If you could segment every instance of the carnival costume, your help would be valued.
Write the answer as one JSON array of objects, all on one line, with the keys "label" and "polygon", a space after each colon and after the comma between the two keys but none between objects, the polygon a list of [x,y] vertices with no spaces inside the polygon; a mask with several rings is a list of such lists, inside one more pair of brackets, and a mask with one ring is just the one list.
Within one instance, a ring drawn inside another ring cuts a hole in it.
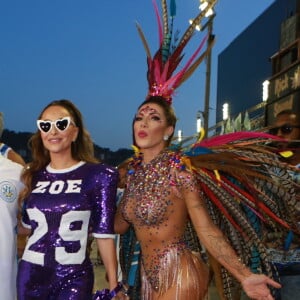
[{"label": "carnival costume", "polygon": [[[183,197],[196,197],[205,203],[213,222],[221,229],[244,264],[250,267],[253,272],[264,273],[272,278],[273,268],[267,257],[267,253],[252,219],[257,218],[275,230],[285,232],[292,231],[299,233],[296,221],[294,208],[297,198],[295,191],[296,186],[288,172],[292,167],[280,162],[277,156],[267,144],[277,138],[263,133],[240,132],[202,140],[183,148],[179,144],[165,150],[148,164],[143,164],[142,154],[136,149],[135,155],[129,159],[125,193],[120,205],[120,209],[124,219],[138,229],[136,237],[141,246],[142,299],[151,299],[152,290],[162,296],[170,287],[176,287],[177,291],[176,299],[203,299],[207,291],[208,277],[208,270],[199,253],[202,251],[199,240],[195,248],[195,235],[191,234],[192,242],[186,239],[186,227],[190,225],[187,210],[183,203]],[[171,1],[170,8],[171,27],[169,27],[169,15],[166,0],[161,0],[163,21],[161,21],[158,7],[153,0],[159,27],[159,48],[152,59],[146,39],[139,25],[138,30],[146,50],[148,69],[147,77],[149,86],[148,96],[161,96],[171,105],[174,92],[193,72],[205,57],[207,52],[197,57],[206,39],[202,41],[199,47],[185,65],[177,74],[173,75],[183,58],[182,52],[193,34],[196,26],[204,17],[207,11],[215,5],[216,1],[212,1],[195,19],[175,46],[172,39],[173,21],[176,10],[175,1]],[[234,280],[223,267],[222,272],[225,298],[232,299],[231,290]],[[210,51],[212,40],[206,51]]]},{"label": "carnival costume", "polygon": [[52,169],[49,165],[33,177],[31,194],[24,201],[25,212],[22,221],[24,226],[32,230],[32,234],[28,240],[22,259],[19,264],[18,283],[18,300],[40,299],[83,300],[92,299],[92,292],[94,280],[93,269],[87,250],[87,241],[90,233],[97,238],[114,238],[113,221],[115,210],[115,195],[118,179],[117,170],[102,163],[96,164],[81,162],[68,169],[58,170]]}]

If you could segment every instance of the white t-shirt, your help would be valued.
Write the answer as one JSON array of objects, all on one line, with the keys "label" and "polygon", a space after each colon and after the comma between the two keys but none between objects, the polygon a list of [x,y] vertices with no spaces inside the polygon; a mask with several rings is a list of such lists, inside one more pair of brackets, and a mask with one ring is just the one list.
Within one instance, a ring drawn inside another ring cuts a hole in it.
[{"label": "white t-shirt", "polygon": [[0,142],[0,155],[4,155],[2,156],[6,157],[8,156],[8,152],[12,149],[10,147],[5,144]]},{"label": "white t-shirt", "polygon": [[0,287],[1,299],[10,300],[16,300],[16,285],[17,263],[17,254],[16,231],[17,222],[18,202],[18,195],[23,186],[20,181],[20,177],[23,166],[20,165],[0,155]]}]

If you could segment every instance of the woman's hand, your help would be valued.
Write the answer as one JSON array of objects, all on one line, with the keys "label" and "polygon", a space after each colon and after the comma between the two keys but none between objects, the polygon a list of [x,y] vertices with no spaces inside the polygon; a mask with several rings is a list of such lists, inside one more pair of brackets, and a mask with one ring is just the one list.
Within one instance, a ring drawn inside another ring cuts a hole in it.
[{"label": "woman's hand", "polygon": [[125,293],[123,292],[125,291],[121,291],[111,300],[130,300],[129,296]]},{"label": "woman's hand", "polygon": [[127,286],[123,285],[125,284],[118,283],[118,284],[115,289],[114,289],[110,291],[110,290],[106,288],[101,290],[97,290],[93,296],[92,300],[130,300],[129,296],[127,294]]},{"label": "woman's hand", "polygon": [[117,294],[111,299],[114,300],[130,300],[129,296],[128,295],[128,288],[127,284],[123,282],[119,282],[118,285],[118,289]]},{"label": "woman's hand", "polygon": [[244,290],[248,296],[252,299],[262,300],[264,299],[268,300],[272,300],[274,299],[272,295],[268,286],[269,285],[275,288],[279,288],[282,286],[281,285],[268,277],[264,275],[260,274],[252,274],[248,276],[241,283]]}]

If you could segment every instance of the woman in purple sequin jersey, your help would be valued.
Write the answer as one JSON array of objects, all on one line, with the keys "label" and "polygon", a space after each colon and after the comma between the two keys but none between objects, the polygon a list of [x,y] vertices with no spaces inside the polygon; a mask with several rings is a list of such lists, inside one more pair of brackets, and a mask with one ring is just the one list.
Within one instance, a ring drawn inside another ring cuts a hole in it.
[{"label": "woman in purple sequin jersey", "polygon": [[265,275],[253,274],[240,260],[220,230],[214,224],[209,215],[193,174],[188,168],[183,168],[182,159],[178,153],[167,148],[172,138],[176,122],[176,117],[172,108],[162,96],[150,96],[147,100],[141,104],[136,114],[133,124],[134,141],[139,151],[129,163],[124,196],[118,208],[115,220],[115,231],[122,234],[128,229],[130,224],[132,224],[141,247],[142,261],[141,272],[142,280],[142,299],[149,300],[182,300],[191,299],[196,300],[203,299],[207,296],[208,282],[208,272],[207,267],[198,254],[192,252],[184,239],[185,228],[190,217],[199,238],[207,251],[213,256],[239,281],[250,298],[257,299],[273,299],[269,289],[268,284],[279,289],[280,285]]},{"label": "woman in purple sequin jersey", "polygon": [[115,201],[118,178],[116,169],[98,161],[94,158],[93,143],[89,134],[84,127],[81,113],[70,100],[58,100],[52,102],[44,108],[37,121],[38,131],[31,137],[30,144],[32,152],[32,162],[28,164],[22,179],[27,186],[21,197],[23,207],[22,224],[31,231],[21,260],[19,264],[17,286],[19,300],[47,299],[64,300],[88,300],[92,298],[94,280],[93,267],[88,255],[87,246],[88,237],[91,233],[96,240],[107,274],[110,291],[117,287],[117,264],[114,240],[113,220],[115,212]]}]

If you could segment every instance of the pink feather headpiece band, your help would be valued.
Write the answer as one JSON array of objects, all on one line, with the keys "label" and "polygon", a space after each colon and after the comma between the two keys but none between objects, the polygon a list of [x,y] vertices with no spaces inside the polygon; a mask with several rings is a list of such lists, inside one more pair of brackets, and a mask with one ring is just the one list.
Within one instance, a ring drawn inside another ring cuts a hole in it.
[{"label": "pink feather headpiece band", "polygon": [[[172,97],[175,91],[184,81],[188,79],[200,64],[210,50],[214,43],[211,42],[205,52],[199,56],[199,54],[207,39],[207,36],[203,39],[198,47],[186,63],[184,67],[175,74],[173,74],[184,57],[183,50],[190,40],[197,26],[205,16],[208,11],[216,4],[217,0],[211,0],[204,10],[201,11],[194,19],[192,23],[187,29],[182,37],[176,46],[172,45],[173,25],[173,21],[176,14],[176,5],[175,0],[170,0],[170,15],[169,15],[166,0],[161,0],[162,10],[162,15],[163,19],[161,19],[156,1],[157,0],[152,0],[158,24],[159,44],[159,48],[152,59],[149,47],[141,27],[137,24],[137,28],[147,54],[147,60],[148,70],[147,74],[148,86],[148,93],[147,97],[152,96],[162,96],[171,106],[172,102]],[[170,17],[171,22],[171,26],[169,27],[168,17]]]}]

